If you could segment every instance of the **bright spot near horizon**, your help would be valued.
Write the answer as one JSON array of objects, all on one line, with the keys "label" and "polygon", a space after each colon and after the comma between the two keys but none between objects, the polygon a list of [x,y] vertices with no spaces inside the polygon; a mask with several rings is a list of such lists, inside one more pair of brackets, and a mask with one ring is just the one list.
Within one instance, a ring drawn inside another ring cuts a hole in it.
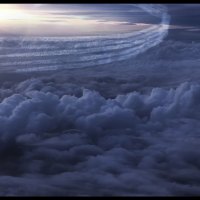
[{"label": "bright spot near horizon", "polygon": [[27,13],[19,11],[20,10],[10,9],[6,9],[4,10],[0,10],[0,19],[1,21],[12,20],[26,20],[31,18],[31,15]]},{"label": "bright spot near horizon", "polygon": [[[107,33],[115,32],[128,31],[136,29],[141,29],[141,25],[131,25],[125,20],[118,20],[114,18],[107,20],[102,20],[100,16],[100,18],[96,17],[91,14],[78,13],[73,10],[68,9],[64,10],[60,10],[46,4],[0,4],[0,35],[4,34],[5,35],[13,34],[26,35],[42,35],[46,36],[53,35],[76,35],[80,34]],[[91,10],[87,10],[88,13],[92,13]]]},{"label": "bright spot near horizon", "polygon": [[4,4],[5,5],[0,5],[0,22],[2,26],[3,24],[1,23],[16,23],[18,21],[25,21],[37,19],[37,16],[32,14],[31,12],[28,12],[28,10],[23,9],[16,5]]}]

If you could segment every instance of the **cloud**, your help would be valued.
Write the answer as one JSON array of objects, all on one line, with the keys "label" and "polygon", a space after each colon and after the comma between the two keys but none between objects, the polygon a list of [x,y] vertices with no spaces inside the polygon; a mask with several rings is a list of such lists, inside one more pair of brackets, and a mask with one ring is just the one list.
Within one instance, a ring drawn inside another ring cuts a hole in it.
[{"label": "cloud", "polygon": [[200,178],[198,170],[200,166],[198,146],[199,139],[198,135],[200,114],[199,109],[200,85],[196,83],[190,83],[186,82],[173,89],[155,88],[148,94],[142,94],[136,91],[125,94],[118,95],[113,98],[105,98],[96,91],[87,89],[80,89],[80,94],[66,94],[65,86],[61,87],[52,78],[38,79],[24,81],[10,88],[13,94],[6,96],[0,104],[0,121],[1,165],[0,170],[2,175],[0,179],[1,195],[5,196],[20,195],[62,196],[71,195],[95,195],[99,196],[106,195],[118,196],[153,195],[199,195],[199,184]]},{"label": "cloud", "polygon": [[[111,4],[99,4],[98,6],[93,4],[86,4],[82,5],[78,4],[63,4],[62,6],[56,3],[53,7],[51,4],[41,5],[42,4],[19,5],[14,5],[5,5],[10,9],[3,11],[3,18],[1,35],[19,35],[46,36],[56,36],[77,35],[81,29],[82,34],[97,34],[103,31],[105,33],[109,31],[109,33],[116,32],[120,29],[121,31],[129,27],[122,26],[124,22],[125,23],[129,24],[136,23],[157,24],[161,21],[152,16],[141,9],[136,7],[137,4],[131,6],[124,4],[119,4],[115,5]],[[14,18],[9,16],[11,16],[13,12],[16,13],[16,19],[12,19]],[[33,22],[31,26],[29,26],[30,19]],[[110,25],[111,22],[113,26],[114,27],[106,26],[106,24]],[[113,25],[118,24],[117,28]],[[26,21],[28,17],[29,21]],[[26,13],[22,15],[21,13]],[[118,25],[122,23],[121,26]],[[44,25],[46,27],[43,29]],[[42,33],[41,28],[43,31]]]},{"label": "cloud", "polygon": [[[152,48],[132,59],[99,67],[58,71],[54,73],[29,74],[16,74],[9,76],[5,76],[5,83],[2,79],[0,91],[0,163],[0,195],[5,196],[113,196],[164,196],[198,196],[200,179],[199,172],[200,165],[199,158],[199,121],[200,117],[199,108],[200,89],[199,76],[199,43],[186,43],[178,41],[164,41],[156,47]],[[28,78],[31,76],[39,78]]]}]

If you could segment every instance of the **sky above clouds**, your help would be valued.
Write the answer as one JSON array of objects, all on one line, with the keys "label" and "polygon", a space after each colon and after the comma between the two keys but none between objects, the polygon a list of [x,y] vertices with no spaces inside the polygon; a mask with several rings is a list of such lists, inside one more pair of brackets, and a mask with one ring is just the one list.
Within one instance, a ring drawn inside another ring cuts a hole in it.
[{"label": "sky above clouds", "polygon": [[[0,4],[0,31],[1,35],[39,35],[48,36],[53,35],[57,36],[76,35],[88,35],[110,33],[136,31],[150,26],[150,25],[159,23],[160,19],[149,14],[136,6],[131,6],[128,4]],[[187,33],[183,34],[194,34],[198,33],[200,29],[199,14],[200,5],[194,4],[165,4],[171,17],[170,30],[177,32],[184,29]]]},{"label": "sky above clouds", "polygon": [[77,4],[59,4],[55,5],[51,4],[12,4],[8,5],[0,5],[0,13],[1,33],[19,34],[48,35],[68,35],[85,34],[102,33],[119,32],[139,30],[148,27],[152,22],[159,21],[150,15],[139,8],[134,6],[118,4],[83,4],[85,5]]}]

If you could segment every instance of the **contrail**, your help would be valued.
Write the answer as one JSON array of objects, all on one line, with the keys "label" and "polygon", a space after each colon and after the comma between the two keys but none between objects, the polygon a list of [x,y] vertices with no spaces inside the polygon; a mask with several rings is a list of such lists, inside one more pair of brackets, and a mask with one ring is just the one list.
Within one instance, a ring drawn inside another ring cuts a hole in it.
[{"label": "contrail", "polygon": [[160,23],[140,31],[127,33],[113,34],[105,36],[93,36],[71,37],[24,37],[20,39],[18,37],[14,37],[11,39],[0,38],[1,45],[0,48],[0,66],[12,71],[14,68],[16,72],[25,72],[38,71],[76,68],[89,67],[126,60],[139,54],[161,43],[167,35],[170,21],[170,17],[165,6],[157,4],[131,4],[131,6],[139,7],[151,15],[160,18]]}]

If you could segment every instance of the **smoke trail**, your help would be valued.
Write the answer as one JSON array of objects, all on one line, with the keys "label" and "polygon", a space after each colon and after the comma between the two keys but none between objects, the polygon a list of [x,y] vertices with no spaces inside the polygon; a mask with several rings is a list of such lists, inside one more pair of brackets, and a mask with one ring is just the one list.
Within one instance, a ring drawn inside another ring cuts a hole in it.
[{"label": "smoke trail", "polygon": [[[114,34],[107,36],[93,36],[71,37],[23,37],[19,43],[19,38],[14,38],[10,41],[0,38],[1,45],[0,54],[0,58],[1,66],[12,71],[14,67],[17,72],[21,72],[50,70],[54,70],[66,68],[77,68],[95,66],[125,60],[144,52],[150,48],[155,46],[162,42],[168,32],[170,17],[167,12],[167,8],[162,5],[154,4],[131,4],[131,6],[135,6],[140,8],[151,15],[160,18],[161,20],[160,24],[153,25],[149,28],[140,31],[127,33]],[[10,47],[6,44],[10,44],[9,41],[15,45]],[[2,45],[7,47],[3,49]],[[7,62],[8,58],[10,62]]]},{"label": "smoke trail", "polygon": [[170,21],[170,17],[167,11],[167,7],[163,6],[164,5],[154,4],[147,4],[149,5],[142,4],[138,4],[137,7],[139,7],[150,14],[156,17],[157,17],[161,18],[161,22],[159,26],[161,27],[162,31],[162,38],[163,36],[162,40],[168,33],[168,30]]}]

